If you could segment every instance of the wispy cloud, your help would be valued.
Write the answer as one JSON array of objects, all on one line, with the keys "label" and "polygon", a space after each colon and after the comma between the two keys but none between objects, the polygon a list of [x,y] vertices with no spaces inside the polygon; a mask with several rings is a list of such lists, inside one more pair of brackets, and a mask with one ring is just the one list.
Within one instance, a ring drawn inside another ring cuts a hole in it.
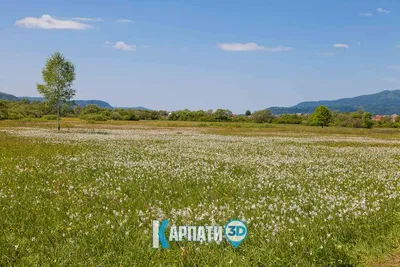
[{"label": "wispy cloud", "polygon": [[126,19],[117,19],[116,22],[121,23],[136,23],[132,20]]},{"label": "wispy cloud", "polygon": [[332,47],[337,48],[343,48],[348,49],[349,47],[349,45],[341,43],[337,43],[332,45],[334,46]]},{"label": "wispy cloud", "polygon": [[364,13],[359,13],[359,16],[366,17],[372,17],[373,16],[372,12],[366,12]]},{"label": "wispy cloud", "polygon": [[281,45],[274,47],[269,47],[261,46],[255,43],[218,43],[217,45],[221,50],[228,51],[242,52],[247,51],[256,51],[277,52],[286,52],[292,50],[292,48],[290,47],[281,46]]},{"label": "wispy cloud", "polygon": [[377,8],[377,11],[380,13],[390,13],[390,11],[386,9],[382,8]]},{"label": "wispy cloud", "polygon": [[54,18],[49,15],[45,14],[38,18],[32,17],[26,17],[22,19],[15,22],[15,25],[22,27],[29,28],[52,29],[62,29],[81,30],[90,28],[93,26],[86,24],[77,21],[65,19],[58,19]]},{"label": "wispy cloud", "polygon": [[136,51],[136,45],[131,45],[121,41],[115,42],[111,42],[107,41],[104,43],[111,45],[113,48],[124,51]]},{"label": "wispy cloud", "polygon": [[317,52],[316,55],[319,56],[333,56],[336,54],[333,52]]}]

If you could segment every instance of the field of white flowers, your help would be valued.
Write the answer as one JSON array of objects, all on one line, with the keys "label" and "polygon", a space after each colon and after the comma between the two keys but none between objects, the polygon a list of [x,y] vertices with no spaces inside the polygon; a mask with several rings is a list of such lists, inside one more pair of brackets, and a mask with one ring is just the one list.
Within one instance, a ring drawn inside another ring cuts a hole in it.
[{"label": "field of white flowers", "polygon": [[[158,266],[253,266],[363,266],[369,257],[376,257],[391,250],[395,246],[400,233],[400,139],[386,139],[340,136],[302,136],[292,137],[276,136],[260,137],[201,134],[195,129],[172,130],[160,129],[105,129],[101,130],[73,129],[57,132],[49,129],[3,128],[0,132],[0,257],[0,266],[13,265]],[[246,221],[249,227],[249,235],[237,250],[224,240],[221,244],[195,243],[171,243],[171,249],[152,249],[152,220],[170,219],[172,223],[196,225],[214,224],[223,225],[233,218]]]}]

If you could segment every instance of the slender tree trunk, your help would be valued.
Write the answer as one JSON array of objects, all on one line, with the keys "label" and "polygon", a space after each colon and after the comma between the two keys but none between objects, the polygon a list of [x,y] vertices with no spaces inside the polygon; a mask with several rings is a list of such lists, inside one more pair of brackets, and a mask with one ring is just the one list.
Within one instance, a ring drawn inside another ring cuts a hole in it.
[{"label": "slender tree trunk", "polygon": [[60,105],[58,101],[57,102],[57,126],[59,132],[60,130]]}]

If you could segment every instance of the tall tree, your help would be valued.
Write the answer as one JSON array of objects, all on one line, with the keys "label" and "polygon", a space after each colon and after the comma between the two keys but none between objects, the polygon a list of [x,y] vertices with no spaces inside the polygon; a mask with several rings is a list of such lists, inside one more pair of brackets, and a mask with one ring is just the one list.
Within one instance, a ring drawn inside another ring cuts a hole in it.
[{"label": "tall tree", "polygon": [[68,60],[59,52],[56,52],[48,58],[45,66],[42,70],[42,73],[44,84],[37,84],[37,89],[39,93],[43,95],[48,102],[56,106],[57,114],[57,127],[60,131],[60,115],[62,108],[63,103],[70,101],[74,96],[76,92],[72,87],[75,79],[75,68],[73,64]]},{"label": "tall tree", "polygon": [[319,125],[323,128],[324,126],[328,126],[328,125],[332,118],[332,113],[329,108],[323,105],[316,108],[312,116],[312,120],[315,121],[313,122]]},{"label": "tall tree", "polygon": [[252,115],[253,120],[257,123],[271,123],[274,118],[274,117],[270,110],[266,109],[265,110],[261,110],[255,111]]}]

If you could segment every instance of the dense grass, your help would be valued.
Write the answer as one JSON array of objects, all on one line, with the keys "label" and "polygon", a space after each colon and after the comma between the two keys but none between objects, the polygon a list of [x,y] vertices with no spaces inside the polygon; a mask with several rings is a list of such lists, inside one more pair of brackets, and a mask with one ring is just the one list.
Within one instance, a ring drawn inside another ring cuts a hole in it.
[{"label": "dense grass", "polygon": [[[127,122],[86,124],[76,120],[64,120],[63,124],[69,128],[60,133],[48,128],[55,125],[50,122],[0,122],[0,226],[3,232],[0,236],[0,265],[171,266],[227,266],[231,265],[248,266],[352,266],[361,265],[390,251],[396,246],[400,232],[399,202],[400,172],[397,165],[400,158],[398,131],[387,129],[364,130],[275,125],[266,127],[250,124],[240,127],[230,124],[207,124],[179,122]],[[224,224],[232,218],[244,219],[249,224],[249,238],[236,250],[225,241],[221,244],[173,243],[171,250],[151,249],[151,220],[167,218],[178,224]]]}]

